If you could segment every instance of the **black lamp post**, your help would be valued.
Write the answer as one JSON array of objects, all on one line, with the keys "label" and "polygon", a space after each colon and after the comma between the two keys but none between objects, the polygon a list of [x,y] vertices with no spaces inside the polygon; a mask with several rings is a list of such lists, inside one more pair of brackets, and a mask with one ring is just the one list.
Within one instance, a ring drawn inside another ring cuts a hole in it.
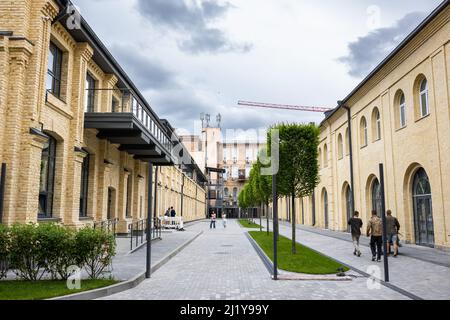
[{"label": "black lamp post", "polygon": [[152,225],[151,227],[152,219],[152,190],[153,182],[152,184],[153,176],[153,163],[149,161],[148,176],[148,202],[147,223],[146,238],[147,242],[146,247],[147,251],[146,252],[146,278],[150,278],[151,276],[151,237]]}]

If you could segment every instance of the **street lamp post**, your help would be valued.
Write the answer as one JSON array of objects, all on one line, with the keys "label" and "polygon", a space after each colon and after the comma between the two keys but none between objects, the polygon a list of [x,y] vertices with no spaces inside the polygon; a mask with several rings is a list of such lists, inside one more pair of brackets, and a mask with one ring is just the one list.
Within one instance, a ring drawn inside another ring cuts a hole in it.
[{"label": "street lamp post", "polygon": [[273,173],[272,178],[272,183],[273,205],[273,278],[274,280],[278,280],[278,274],[277,265],[278,267],[277,258],[277,253],[278,231],[278,206],[277,183],[277,175]]},{"label": "street lamp post", "polygon": [[380,182],[381,204],[381,213],[383,228],[383,245],[384,267],[384,274],[385,282],[389,282],[389,266],[388,262],[387,243],[387,233],[386,216],[385,199],[384,176],[384,171],[383,164],[380,163],[379,166]]},{"label": "street lamp post", "polygon": [[146,275],[145,273],[146,278],[150,278],[151,276],[151,233],[152,225],[151,227],[152,219],[152,191],[153,181],[152,183],[153,177],[153,164],[150,160],[149,162],[148,175],[148,202],[147,223],[146,238],[147,242],[146,247]]}]

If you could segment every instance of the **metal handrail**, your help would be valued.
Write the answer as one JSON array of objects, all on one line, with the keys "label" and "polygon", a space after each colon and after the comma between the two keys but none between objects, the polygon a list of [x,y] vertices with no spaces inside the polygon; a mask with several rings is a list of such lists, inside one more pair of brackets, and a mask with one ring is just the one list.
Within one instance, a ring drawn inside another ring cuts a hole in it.
[{"label": "metal handrail", "polygon": [[93,224],[94,229],[98,228],[99,226],[101,229],[102,230],[107,230],[105,231],[112,233],[115,237],[116,235],[117,225],[119,221],[119,219],[117,218],[112,218],[114,219],[110,219],[99,221],[94,222],[94,226]]},{"label": "metal handrail", "polygon": [[[147,224],[147,219],[141,219],[131,222],[128,227],[129,231],[130,245],[130,250],[134,249],[146,242]],[[151,219],[151,238],[152,240],[156,239],[161,238],[161,223],[159,219]]]}]

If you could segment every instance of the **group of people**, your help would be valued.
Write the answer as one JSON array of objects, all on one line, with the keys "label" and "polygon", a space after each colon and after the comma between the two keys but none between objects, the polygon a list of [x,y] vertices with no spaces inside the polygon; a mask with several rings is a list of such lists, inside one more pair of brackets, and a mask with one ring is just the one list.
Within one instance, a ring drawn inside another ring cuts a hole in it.
[{"label": "group of people", "polygon": [[[370,235],[370,245],[372,256],[372,261],[380,262],[381,258],[383,243],[382,234],[383,236],[383,226],[382,219],[377,214],[377,210],[372,210],[372,215],[368,223],[366,233],[369,238]],[[397,257],[399,244],[399,235],[400,225],[397,218],[393,217],[391,210],[387,210],[386,220],[387,248],[386,248],[388,255],[392,253],[391,249],[393,246],[393,257]],[[353,254],[359,257],[361,256],[359,242],[361,234],[361,228],[363,227],[363,223],[359,216],[359,212],[355,210],[354,216],[348,220],[348,224],[351,228],[351,232],[354,248]]]},{"label": "group of people", "polygon": [[[210,229],[214,228],[215,230],[216,226],[216,222],[217,216],[215,212],[214,211],[211,213],[210,220]],[[226,215],[224,212],[222,215],[222,223],[224,228],[226,228],[227,221],[226,219]]]},{"label": "group of people", "polygon": [[166,211],[164,215],[167,217],[174,217],[176,216],[176,212],[173,207],[169,207]]}]

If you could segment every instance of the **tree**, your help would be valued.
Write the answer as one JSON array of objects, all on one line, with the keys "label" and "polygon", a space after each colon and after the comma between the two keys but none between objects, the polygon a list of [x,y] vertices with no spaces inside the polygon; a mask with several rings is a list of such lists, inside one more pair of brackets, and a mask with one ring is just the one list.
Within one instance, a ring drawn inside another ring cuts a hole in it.
[{"label": "tree", "polygon": [[253,168],[255,176],[255,187],[258,193],[260,202],[263,206],[265,210],[266,216],[266,230],[269,235],[269,231],[270,233],[269,226],[269,220],[268,211],[269,203],[272,197],[272,176],[268,175],[261,175],[261,169],[265,166],[261,162],[260,155],[266,153],[267,148],[261,149],[256,163],[254,163]]},{"label": "tree", "polygon": [[[277,176],[277,190],[280,195],[288,197],[290,196],[292,201],[292,217],[291,221],[292,229],[292,253],[296,254],[296,224],[295,201],[296,197],[305,197],[311,195],[319,181],[318,168],[318,158],[319,130],[317,126],[313,124],[287,124],[281,123],[272,128],[279,130],[279,170]],[[270,154],[271,148],[272,130],[268,130],[268,148]]]}]

